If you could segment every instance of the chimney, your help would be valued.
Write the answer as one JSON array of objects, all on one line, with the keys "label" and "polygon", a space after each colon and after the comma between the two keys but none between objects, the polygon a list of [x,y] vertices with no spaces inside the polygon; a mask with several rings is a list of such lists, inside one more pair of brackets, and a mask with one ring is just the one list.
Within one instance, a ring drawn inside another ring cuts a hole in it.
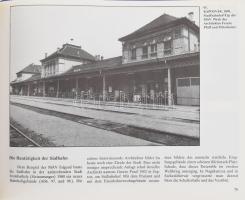
[{"label": "chimney", "polygon": [[195,23],[194,18],[194,12],[189,12],[187,17],[191,22]]},{"label": "chimney", "polygon": [[95,60],[98,61],[100,60],[100,55],[95,55]]},{"label": "chimney", "polygon": [[45,58],[47,58],[48,54],[46,52],[45,54]]}]

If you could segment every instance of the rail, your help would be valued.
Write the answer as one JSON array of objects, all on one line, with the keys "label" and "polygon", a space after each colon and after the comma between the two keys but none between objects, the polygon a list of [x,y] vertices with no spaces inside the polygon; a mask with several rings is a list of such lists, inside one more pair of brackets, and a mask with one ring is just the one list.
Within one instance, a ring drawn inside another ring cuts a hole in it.
[{"label": "rail", "polygon": [[20,130],[10,123],[10,127],[12,128],[18,133],[25,138],[35,146],[38,147],[42,147],[40,145],[29,137]]}]

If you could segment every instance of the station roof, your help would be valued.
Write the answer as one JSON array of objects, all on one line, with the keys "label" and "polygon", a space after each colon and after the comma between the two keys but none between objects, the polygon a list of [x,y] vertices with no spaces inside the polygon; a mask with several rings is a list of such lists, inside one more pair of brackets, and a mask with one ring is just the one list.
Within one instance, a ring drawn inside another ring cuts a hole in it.
[{"label": "station roof", "polygon": [[85,64],[81,65],[73,66],[73,68],[69,70],[69,71],[65,73],[65,75],[69,75],[82,73],[87,72],[91,72],[95,71],[102,70],[112,69],[118,67],[122,65],[122,56],[117,56],[119,57],[115,57],[102,60],[94,62],[94,63]]},{"label": "station roof", "polygon": [[79,60],[85,60],[94,61],[95,59],[95,57],[90,54],[86,51],[81,48],[81,46],[79,46],[71,44],[65,43],[67,44],[63,44],[62,48],[59,49],[45,58],[40,61],[43,62],[56,57],[62,57],[71,58]]},{"label": "station roof", "polygon": [[41,65],[36,65],[32,63],[32,64],[29,65],[25,67],[25,68],[15,74],[26,73],[33,74],[37,74],[41,72]]},{"label": "station roof", "polygon": [[149,60],[145,60],[143,61],[124,64],[122,64],[122,56],[115,57],[102,60],[87,64],[73,66],[71,69],[66,72],[52,76],[42,78],[40,72],[39,74],[35,74],[29,78],[25,80],[21,81],[12,81],[11,84],[25,83],[26,82],[37,81],[47,79],[59,78],[63,78],[67,76],[74,76],[82,74],[93,73],[98,73],[107,71],[120,70],[127,70],[131,68],[132,67],[139,67],[156,65],[165,61],[171,61],[188,58],[195,57],[199,56],[199,52],[193,52],[195,53],[190,53],[173,56],[165,57],[167,58]]},{"label": "station roof", "polygon": [[122,56],[121,56],[110,58],[92,63],[74,66],[68,71],[61,75],[64,75],[62,76],[71,75],[77,75],[85,73],[101,72],[110,71],[121,69],[122,69],[141,66],[146,65],[153,65],[160,62],[177,60],[180,59],[184,59],[189,57],[198,56],[200,52],[192,52],[194,53],[189,53],[171,56],[157,59],[143,60],[138,62],[126,63],[122,64]]},{"label": "station roof", "polygon": [[35,75],[34,75],[29,78],[25,80],[25,82],[29,81],[33,81],[41,79],[41,74],[37,74]]},{"label": "station roof", "polygon": [[125,41],[136,38],[140,36],[141,36],[152,33],[159,30],[165,29],[181,24],[186,24],[193,28],[194,30],[199,32],[199,27],[194,23],[185,17],[181,18],[177,18],[173,16],[167,14],[163,14],[149,23],[140,28],[133,32],[123,37],[119,38],[119,41]]},{"label": "station roof", "polygon": [[24,83],[27,82],[39,80],[41,79],[41,74],[40,73],[38,74],[33,74],[30,78],[20,81],[19,81],[16,79],[10,83],[11,85],[14,84]]}]

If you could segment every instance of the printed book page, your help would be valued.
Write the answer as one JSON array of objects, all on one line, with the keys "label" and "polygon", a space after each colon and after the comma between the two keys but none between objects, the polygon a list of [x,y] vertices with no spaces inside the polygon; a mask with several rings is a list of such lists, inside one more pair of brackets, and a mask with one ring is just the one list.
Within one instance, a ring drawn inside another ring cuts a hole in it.
[{"label": "printed book page", "polygon": [[243,122],[243,67],[242,56],[244,39],[243,16],[244,5],[243,1],[64,1],[53,1],[13,1],[0,3],[0,59],[2,70],[0,81],[1,130],[0,139],[0,199],[161,199],[165,198],[170,199],[241,199],[244,194]]}]

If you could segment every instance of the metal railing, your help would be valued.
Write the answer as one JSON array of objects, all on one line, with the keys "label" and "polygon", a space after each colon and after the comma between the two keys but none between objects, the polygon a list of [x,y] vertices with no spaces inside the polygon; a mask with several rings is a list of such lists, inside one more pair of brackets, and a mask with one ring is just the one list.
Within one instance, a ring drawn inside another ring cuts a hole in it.
[{"label": "metal railing", "polygon": [[93,93],[85,92],[81,91],[83,92],[77,93],[76,99],[76,102],[87,103],[104,104],[107,102],[111,102],[116,103],[119,105],[135,104],[142,105],[142,104],[149,105],[153,105],[157,106],[168,105],[169,101],[170,97],[173,106],[174,104],[174,96],[175,95],[171,94],[169,98],[168,93],[166,90],[164,93],[157,93],[153,95],[138,93],[128,93],[121,91],[116,95],[113,93],[109,93],[105,94],[104,99],[102,93]]},{"label": "metal railing", "polygon": [[[116,96],[115,93],[106,93],[103,97],[103,93],[96,93],[87,91],[75,92],[59,92],[58,95],[56,91],[52,92],[46,92],[44,96],[42,93],[31,93],[30,96],[45,97],[64,99],[69,99],[76,103],[86,104],[87,103],[99,105],[111,104],[121,106],[129,106],[131,105],[144,106],[142,105],[155,107],[160,106],[169,106],[169,100],[172,102],[171,105],[175,105],[175,97],[172,93],[169,98],[169,96],[167,91],[163,92],[159,92],[151,95],[150,94],[138,93],[127,93],[123,91],[119,91],[119,92]],[[26,96],[28,95],[23,95]]]}]

